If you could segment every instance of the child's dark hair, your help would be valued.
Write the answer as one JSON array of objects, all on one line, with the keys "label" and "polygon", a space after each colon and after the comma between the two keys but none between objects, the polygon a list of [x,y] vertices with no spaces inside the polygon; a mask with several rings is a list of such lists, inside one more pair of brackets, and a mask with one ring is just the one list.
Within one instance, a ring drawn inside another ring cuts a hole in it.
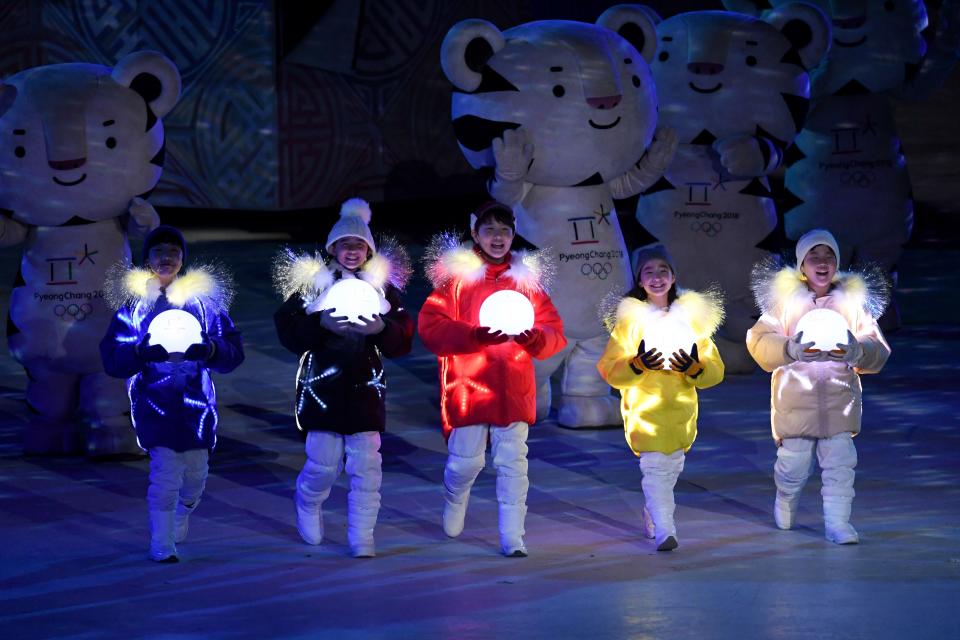
[{"label": "child's dark hair", "polygon": [[491,219],[510,227],[516,233],[516,222],[515,217],[511,208],[496,201],[488,201],[480,206],[474,214],[475,218],[473,225],[472,231],[476,231],[483,224],[491,220]]}]

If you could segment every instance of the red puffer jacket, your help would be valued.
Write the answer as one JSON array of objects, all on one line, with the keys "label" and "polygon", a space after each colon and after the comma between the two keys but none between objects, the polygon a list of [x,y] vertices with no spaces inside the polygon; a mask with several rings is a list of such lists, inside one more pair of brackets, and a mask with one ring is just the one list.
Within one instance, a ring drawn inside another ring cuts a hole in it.
[{"label": "red puffer jacket", "polygon": [[[517,421],[534,423],[536,412],[536,385],[532,358],[547,359],[567,345],[561,320],[544,288],[545,256],[539,252],[509,253],[502,264],[491,263],[477,250],[457,245],[449,236],[435,241],[428,257],[427,272],[435,288],[424,304],[419,315],[419,334],[425,346],[438,356],[441,391],[441,412],[445,438],[456,427],[479,424],[504,426]],[[522,347],[513,340],[497,345],[481,345],[474,336],[481,304],[492,293],[505,289],[516,290],[529,298],[534,308],[534,327],[540,330],[539,338]]]}]

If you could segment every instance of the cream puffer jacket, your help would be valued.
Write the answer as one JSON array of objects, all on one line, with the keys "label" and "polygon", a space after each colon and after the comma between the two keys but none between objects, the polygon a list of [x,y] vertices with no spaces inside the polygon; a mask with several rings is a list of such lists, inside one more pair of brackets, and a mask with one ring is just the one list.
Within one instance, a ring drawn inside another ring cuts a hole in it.
[{"label": "cream puffer jacket", "polygon": [[[753,288],[762,316],[747,333],[746,342],[751,355],[765,371],[772,372],[771,419],[773,437],[778,443],[784,438],[804,437],[825,438],[845,432],[859,433],[862,410],[861,374],[879,372],[890,354],[890,349],[875,320],[881,314],[889,298],[888,288],[882,274],[876,271],[854,272],[838,272],[833,288],[826,296],[815,298],[795,267],[781,268],[769,260],[753,269]],[[820,308],[831,309],[843,316],[851,331],[863,347],[862,357],[853,364],[842,362],[801,362],[792,360],[786,353],[786,342],[795,334],[798,321],[808,312]]]}]

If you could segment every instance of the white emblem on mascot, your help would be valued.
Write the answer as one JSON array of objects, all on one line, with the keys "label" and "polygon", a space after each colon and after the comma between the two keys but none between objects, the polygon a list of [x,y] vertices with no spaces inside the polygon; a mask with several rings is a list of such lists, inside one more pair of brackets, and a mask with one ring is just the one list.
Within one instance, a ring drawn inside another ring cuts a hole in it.
[{"label": "white emblem on mascot", "polygon": [[565,367],[558,420],[562,426],[575,427],[621,424],[619,404],[595,369],[608,337],[596,313],[603,298],[611,289],[627,290],[633,285],[624,242],[612,200],[636,194],[655,182],[674,154],[676,139],[671,130],[655,136],[657,101],[649,66],[657,45],[650,11],[637,5],[618,5],[604,12],[595,24],[554,20],[526,23],[503,31],[483,20],[465,20],[452,27],[440,50],[443,70],[454,86],[452,109],[454,132],[465,156],[473,167],[491,170],[490,194],[514,209],[518,234],[535,246],[552,251],[558,270],[553,300],[564,324],[568,347],[547,361],[536,361],[538,419],[545,416],[551,405],[549,377],[561,367]]},{"label": "white emblem on mascot", "polygon": [[[122,58],[114,68],[82,63],[59,64],[26,69],[0,83],[0,133],[4,151],[0,155],[0,205],[7,213],[0,220],[0,246],[24,243],[23,257],[11,298],[8,338],[11,353],[28,372],[27,399],[34,413],[24,435],[24,451],[37,454],[86,453],[97,456],[139,451],[127,416],[129,409],[124,382],[106,377],[102,370],[98,346],[113,315],[103,299],[104,275],[112,264],[131,260],[127,232],[145,233],[159,222],[153,207],[143,199],[161,179],[165,135],[160,120],[175,105],[181,89],[178,69],[163,54],[137,51]],[[88,433],[76,424],[74,415],[78,410],[91,422]]]},{"label": "white emblem on mascot", "polygon": [[676,158],[660,181],[645,192],[638,205],[637,218],[646,230],[669,248],[686,287],[701,291],[717,282],[725,294],[726,319],[715,339],[728,372],[750,372],[756,367],[745,346],[745,336],[758,314],[750,288],[751,267],[776,247],[777,214],[766,176],[781,166],[787,146],[801,129],[809,106],[809,81],[806,69],[816,64],[829,48],[830,26],[822,12],[804,3],[789,3],[760,19],[732,12],[702,11],[678,14],[657,24],[658,52],[652,68],[659,98],[661,125],[676,128],[680,143]]}]

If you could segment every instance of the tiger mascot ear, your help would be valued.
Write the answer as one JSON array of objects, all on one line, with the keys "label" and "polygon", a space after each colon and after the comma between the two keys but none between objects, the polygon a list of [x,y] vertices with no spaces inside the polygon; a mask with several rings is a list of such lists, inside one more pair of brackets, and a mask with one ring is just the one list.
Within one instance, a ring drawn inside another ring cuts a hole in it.
[{"label": "tiger mascot ear", "polygon": [[181,90],[181,77],[175,65],[163,54],[153,51],[138,51],[123,57],[114,67],[111,76],[117,83],[130,88],[142,96],[156,117],[161,118],[171,110],[178,100]]},{"label": "tiger mascot ear", "polygon": [[635,48],[648,63],[652,61],[657,48],[656,26],[661,20],[660,16],[652,9],[641,5],[615,5],[602,13],[596,21],[596,25],[612,30],[625,39]]},{"label": "tiger mascot ear", "polygon": [[763,14],[761,19],[777,28],[791,43],[804,68],[809,70],[817,65],[829,52],[832,36],[831,22],[819,8],[804,2],[789,2]]},{"label": "tiger mascot ear", "polygon": [[441,66],[445,75],[458,90],[472,92],[480,86],[482,78],[481,71],[489,59],[505,45],[505,39],[501,31],[490,22],[480,19],[468,19],[455,24],[446,34],[441,47]]}]

